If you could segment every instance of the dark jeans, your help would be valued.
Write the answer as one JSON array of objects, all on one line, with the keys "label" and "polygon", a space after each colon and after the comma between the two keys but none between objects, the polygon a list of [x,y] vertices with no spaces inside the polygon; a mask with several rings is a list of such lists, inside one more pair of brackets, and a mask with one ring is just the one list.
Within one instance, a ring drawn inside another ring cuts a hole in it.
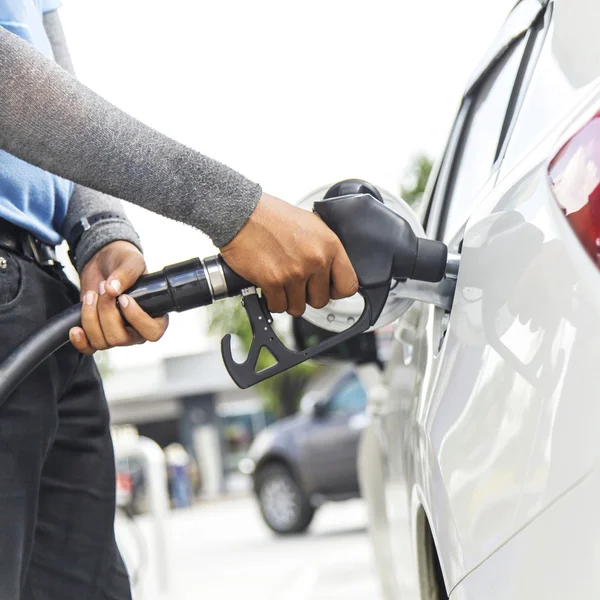
[{"label": "dark jeans", "polygon": [[[114,539],[115,485],[115,469],[108,410],[100,378],[92,358],[82,356],[68,344],[35,370],[21,386],[0,408],[0,600],[107,600],[131,599],[129,581]],[[42,268],[1,248],[0,257],[6,258],[6,264],[0,260],[0,361],[22,340],[45,323],[49,318],[78,301],[78,292],[58,268]]]}]

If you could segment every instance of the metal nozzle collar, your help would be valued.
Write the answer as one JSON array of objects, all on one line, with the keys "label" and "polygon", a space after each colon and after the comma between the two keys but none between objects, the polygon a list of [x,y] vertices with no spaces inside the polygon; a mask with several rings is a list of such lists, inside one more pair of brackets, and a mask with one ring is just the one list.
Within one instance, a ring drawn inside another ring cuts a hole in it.
[{"label": "metal nozzle collar", "polygon": [[227,284],[223,270],[223,269],[217,256],[204,258],[202,262],[204,266],[212,297],[214,302],[228,297],[229,296]]}]

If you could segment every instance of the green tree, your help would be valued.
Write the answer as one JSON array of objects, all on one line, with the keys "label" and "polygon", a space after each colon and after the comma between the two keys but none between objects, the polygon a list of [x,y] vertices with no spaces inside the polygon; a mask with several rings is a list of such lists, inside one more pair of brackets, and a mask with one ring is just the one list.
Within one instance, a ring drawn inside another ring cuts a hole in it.
[{"label": "green tree", "polygon": [[[265,408],[270,411],[282,417],[290,415],[297,412],[302,394],[311,377],[315,374],[319,367],[310,361],[301,364],[280,374],[274,376],[258,384],[258,389],[263,397]],[[218,302],[209,308],[209,332],[221,335],[228,333],[237,336],[245,353],[249,350],[252,340],[252,332],[248,318],[239,298],[233,298]],[[258,360],[257,372],[275,363],[273,357],[266,353],[261,352]]]},{"label": "green tree", "polygon": [[400,188],[401,197],[410,205],[414,208],[417,207],[424,193],[433,165],[432,160],[424,154],[419,154],[413,158],[408,169],[406,170],[404,180]]}]

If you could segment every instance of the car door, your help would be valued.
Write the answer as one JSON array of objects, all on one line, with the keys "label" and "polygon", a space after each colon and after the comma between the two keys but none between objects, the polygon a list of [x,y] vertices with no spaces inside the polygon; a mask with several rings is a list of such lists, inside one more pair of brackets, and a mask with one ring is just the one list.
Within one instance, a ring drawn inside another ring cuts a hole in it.
[{"label": "car door", "polygon": [[448,586],[452,585],[511,536],[527,478],[528,465],[539,417],[535,370],[544,369],[545,360],[530,362],[543,338],[514,316],[515,288],[527,274],[543,243],[543,233],[529,222],[529,214],[515,208],[537,179],[531,179],[526,163],[517,164],[511,193],[498,184],[498,175],[531,75],[531,66],[537,59],[547,31],[550,9],[540,3],[523,1],[516,8],[528,23],[478,75],[461,108],[429,212],[428,234],[447,243],[451,252],[461,253],[461,263],[452,312],[430,307],[426,311],[426,325],[418,357],[421,376],[413,415],[418,441],[413,458],[420,504],[429,515]]},{"label": "car door", "polygon": [[328,495],[355,493],[358,489],[357,471],[356,467],[358,443],[361,433],[368,421],[365,411],[366,393],[358,378],[353,374],[342,380],[327,400],[321,413],[313,415],[312,426],[308,429],[301,452],[304,471],[312,474],[313,487],[316,491]]},{"label": "car door", "polygon": [[[432,526],[434,536],[447,553],[442,560],[448,582],[463,573],[463,559],[457,539],[479,534],[492,547],[497,541],[496,533],[512,519],[526,468],[522,457],[504,456],[497,446],[484,457],[478,456],[478,450],[496,437],[500,438],[496,426],[506,408],[501,402],[495,404],[489,382],[480,376],[489,358],[481,347],[457,342],[454,333],[454,320],[469,321],[469,303],[449,313],[442,309],[420,306],[419,312],[397,322],[396,338],[411,350],[397,350],[403,361],[395,360],[388,370],[389,405],[381,425],[388,452],[387,507],[395,553],[398,558],[412,556],[415,537],[415,514],[423,507]],[[499,170],[523,90],[527,85],[528,65],[537,55],[544,25],[544,8],[540,2],[524,0],[515,7],[468,87],[454,125],[430,195],[426,222],[428,236],[446,241],[452,253],[461,253],[466,225],[475,207],[493,194]],[[486,537],[473,510],[475,503],[502,485],[512,495],[509,500],[494,507],[497,527]],[[512,474],[509,482],[499,475],[481,487],[474,471],[485,473],[492,456]],[[413,393],[407,398],[404,370],[412,369]],[[520,421],[535,420],[535,410],[521,407]],[[407,577],[405,594],[414,594],[415,577]],[[489,395],[484,403],[474,400],[481,389]],[[463,293],[476,295],[477,291],[464,285]],[[459,280],[465,267],[461,264]],[[430,514],[432,504],[437,514]],[[404,504],[409,510],[398,509]]]},{"label": "car door", "polygon": [[[599,3],[575,0],[555,3],[546,39],[514,128],[501,169],[495,192],[472,215],[465,237],[463,257],[469,281],[478,295],[482,326],[470,328],[484,334],[484,342],[504,369],[504,381],[520,382],[518,391],[514,386],[496,389],[495,404],[510,407],[508,394],[512,392],[512,436],[496,435],[489,440],[505,454],[516,451],[525,439],[534,444],[529,452],[518,451],[526,470],[510,531],[497,530],[491,520],[492,513],[479,504],[477,530],[486,527],[496,543],[483,545],[479,536],[463,535],[467,565],[480,564],[455,590],[450,598],[539,598],[597,597],[598,583],[594,549],[595,530],[576,489],[597,503],[597,486],[583,487],[582,481],[593,481],[600,451],[598,436],[600,374],[596,363],[600,324],[598,263],[586,242],[598,248],[598,237],[586,238],[574,223],[598,202],[598,116],[600,109],[600,44],[595,27],[600,16]],[[502,240],[503,246],[524,249],[512,263],[514,272],[500,269],[494,288],[474,266],[479,254]],[[515,475],[509,467],[499,473],[497,460],[489,460],[485,472],[502,481],[488,497],[500,507],[512,495],[503,485]],[[539,412],[535,423],[521,419],[525,405]],[[504,428],[507,412],[495,424],[499,432]],[[489,370],[488,377],[498,380],[498,367]],[[479,475],[479,489],[486,489],[486,477]],[[472,404],[485,402],[479,393],[473,395]],[[503,543],[501,552],[485,553]],[[585,224],[593,223],[594,218],[586,214]],[[573,524],[584,514],[580,528]],[[564,170],[557,176],[557,163]],[[493,321],[502,313],[502,322]]]}]

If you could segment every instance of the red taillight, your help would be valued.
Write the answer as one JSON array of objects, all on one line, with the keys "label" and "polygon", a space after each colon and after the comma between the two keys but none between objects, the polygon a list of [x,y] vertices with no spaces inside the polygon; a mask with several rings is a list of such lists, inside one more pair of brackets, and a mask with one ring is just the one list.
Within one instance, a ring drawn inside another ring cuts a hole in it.
[{"label": "red taillight", "polygon": [[573,230],[596,265],[600,268],[600,113],[599,113],[565,144],[549,165],[549,177],[556,198]]}]

